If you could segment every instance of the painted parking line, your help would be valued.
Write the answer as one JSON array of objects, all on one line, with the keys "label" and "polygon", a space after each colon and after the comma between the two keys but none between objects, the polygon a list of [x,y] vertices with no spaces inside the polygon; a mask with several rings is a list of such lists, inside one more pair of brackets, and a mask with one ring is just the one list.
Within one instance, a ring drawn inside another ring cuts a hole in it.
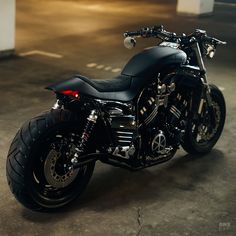
[{"label": "painted parking line", "polygon": [[219,88],[222,92],[223,91],[226,89],[223,87],[219,86]]},{"label": "painted parking line", "polygon": [[98,65],[95,63],[90,63],[86,65],[87,67],[92,68]]},{"label": "painted parking line", "polygon": [[222,2],[215,2],[215,5],[219,5],[232,7],[236,7],[236,3],[232,3]]},{"label": "painted parking line", "polygon": [[98,64],[94,62],[90,62],[92,63],[88,63],[86,66],[86,67],[94,69],[109,71],[114,72],[112,73],[117,73],[121,71],[121,68],[112,68],[112,67],[108,65]]},{"label": "painted parking line", "polygon": [[63,57],[62,55],[54,53],[43,51],[37,50],[34,50],[26,52],[23,53],[19,53],[20,56],[24,57],[34,55],[39,55],[48,57],[55,58],[59,59]]},{"label": "painted parking line", "polygon": [[104,67],[104,65],[100,65],[96,66],[96,69],[103,69]]},{"label": "painted parking line", "polygon": [[112,69],[112,67],[110,66],[108,66],[103,69],[106,71],[108,71]]},{"label": "painted parking line", "polygon": [[111,70],[113,71],[111,72],[116,73],[121,71],[121,69],[120,68],[116,68]]}]

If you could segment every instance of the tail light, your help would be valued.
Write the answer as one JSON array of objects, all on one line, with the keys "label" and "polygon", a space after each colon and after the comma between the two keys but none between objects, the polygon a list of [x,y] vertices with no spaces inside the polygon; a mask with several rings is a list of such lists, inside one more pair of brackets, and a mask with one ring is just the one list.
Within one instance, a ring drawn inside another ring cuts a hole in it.
[{"label": "tail light", "polygon": [[80,97],[79,96],[79,92],[74,90],[63,90],[58,92],[60,93],[60,94],[72,96],[76,98]]}]

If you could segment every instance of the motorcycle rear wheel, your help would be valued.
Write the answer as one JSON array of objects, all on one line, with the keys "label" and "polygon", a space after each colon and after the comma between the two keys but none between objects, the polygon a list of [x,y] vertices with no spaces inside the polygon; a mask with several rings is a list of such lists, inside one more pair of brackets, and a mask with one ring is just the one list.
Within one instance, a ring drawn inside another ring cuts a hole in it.
[{"label": "motorcycle rear wheel", "polygon": [[[65,142],[69,141],[71,133],[82,133],[82,128],[80,119],[69,111],[65,110],[51,110],[36,117],[25,123],[17,133],[10,147],[7,159],[6,170],[8,183],[12,192],[18,201],[27,208],[37,211],[41,211],[50,210],[61,207],[69,203],[79,196],[85,189],[93,173],[95,162],[92,162],[78,169],[69,171],[65,168],[66,162],[65,153],[70,152],[68,145],[74,145]],[[66,161],[69,162],[70,158]]]},{"label": "motorcycle rear wheel", "polygon": [[[216,125],[215,127],[212,127],[209,116],[209,112],[207,111],[206,106],[203,107],[203,111],[201,115],[201,120],[197,120],[193,121],[191,120],[188,122],[183,141],[181,144],[184,150],[189,153],[198,155],[205,154],[211,151],[214,146],[220,137],[224,127],[226,112],[226,107],[224,97],[222,93],[216,85],[210,84],[211,96],[215,115]],[[201,134],[203,137],[202,139]]]}]

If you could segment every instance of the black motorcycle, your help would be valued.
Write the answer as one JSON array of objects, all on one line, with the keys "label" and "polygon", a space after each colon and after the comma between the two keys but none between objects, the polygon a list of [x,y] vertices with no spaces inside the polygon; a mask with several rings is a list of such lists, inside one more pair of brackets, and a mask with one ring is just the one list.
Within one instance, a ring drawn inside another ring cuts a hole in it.
[{"label": "black motorcycle", "polygon": [[211,151],[219,138],[224,126],[226,110],[224,98],[220,90],[214,85],[207,83],[206,71],[203,61],[203,57],[213,58],[217,47],[226,43],[208,36],[205,31],[197,29],[194,33],[179,36],[163,29],[163,26],[154,26],[137,31],[124,33],[124,43],[127,48],[135,47],[137,37],[149,38],[154,37],[160,40],[158,46],[147,48],[132,58],[123,69],[121,74],[110,80],[92,80],[80,75],[76,75],[70,79],[49,86],[46,88],[55,92],[57,101],[50,111],[41,114],[27,121],[17,133],[10,147],[7,160],[7,179],[12,192],[15,196],[24,206],[33,210],[46,210],[60,207],[69,203],[83,192],[91,177],[97,160],[118,167],[126,168],[130,170],[138,170],[168,161],[173,157],[177,149],[181,146],[189,153],[202,155]]}]

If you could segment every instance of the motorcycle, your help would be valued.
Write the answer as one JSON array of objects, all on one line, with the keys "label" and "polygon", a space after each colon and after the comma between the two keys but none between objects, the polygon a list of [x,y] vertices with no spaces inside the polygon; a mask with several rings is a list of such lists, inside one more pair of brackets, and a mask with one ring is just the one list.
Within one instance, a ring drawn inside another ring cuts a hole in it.
[{"label": "motorcycle", "polygon": [[45,112],[27,121],[17,133],[11,144],[7,159],[6,169],[8,183],[12,192],[20,203],[29,209],[39,211],[50,210],[64,206],[79,196],[85,189],[92,175],[96,161],[131,170],[139,170],[165,162],[172,158],[181,145],[187,153],[201,155],[210,152],[220,137],[224,126],[226,111],[225,101],[222,92],[214,85],[208,83],[203,57],[210,58],[214,57],[217,46],[227,43],[207,35],[206,31],[198,29],[188,35],[178,35],[167,31],[161,26],[145,27],[137,31],[124,33],[124,45],[128,48],[134,48],[137,38],[155,38],[160,39],[158,45],[146,49],[131,58],[119,75],[109,80],[94,80],[78,75],[64,81],[50,85],[46,88],[53,91],[56,96],[56,102],[50,111]]}]

